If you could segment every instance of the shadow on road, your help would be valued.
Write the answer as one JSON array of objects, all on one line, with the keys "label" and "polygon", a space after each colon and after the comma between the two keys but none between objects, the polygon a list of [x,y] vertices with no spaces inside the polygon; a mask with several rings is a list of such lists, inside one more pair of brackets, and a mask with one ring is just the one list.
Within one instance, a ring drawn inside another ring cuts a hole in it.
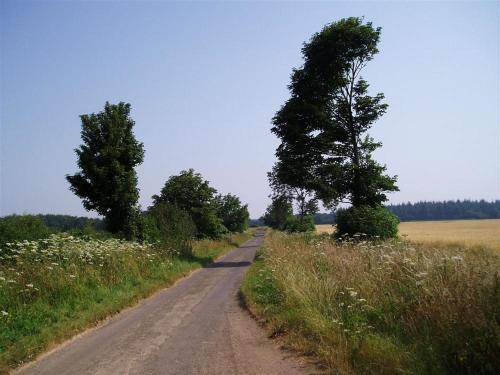
[{"label": "shadow on road", "polygon": [[222,262],[210,263],[203,266],[205,268],[224,268],[241,267],[245,267],[249,266],[252,262],[245,261],[241,261],[239,262]]}]

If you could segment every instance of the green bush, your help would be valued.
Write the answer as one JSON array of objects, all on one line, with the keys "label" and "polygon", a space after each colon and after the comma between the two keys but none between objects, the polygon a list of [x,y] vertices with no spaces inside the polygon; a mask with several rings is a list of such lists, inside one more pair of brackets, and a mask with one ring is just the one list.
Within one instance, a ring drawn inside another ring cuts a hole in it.
[{"label": "green bush", "polygon": [[315,227],[314,220],[312,215],[308,215],[301,218],[298,216],[289,216],[286,221],[284,225],[284,230],[291,233],[294,232],[307,232],[314,231]]},{"label": "green bush", "polygon": [[11,241],[16,241],[29,240],[27,241],[35,240],[47,237],[51,232],[40,217],[29,215],[13,215],[0,218],[0,244]]},{"label": "green bush", "polygon": [[192,255],[192,249],[191,242],[196,235],[196,226],[188,213],[171,204],[165,202],[161,202],[150,208],[147,213],[143,216],[141,232],[143,241],[152,242],[159,242],[167,248],[174,248],[183,255]]},{"label": "green bush", "polygon": [[359,207],[351,207],[347,209],[339,209],[336,213],[336,237],[340,238],[347,235],[348,236],[362,235],[371,238],[379,238],[384,239],[397,237],[397,233],[399,221],[400,220],[383,206],[363,206]]}]

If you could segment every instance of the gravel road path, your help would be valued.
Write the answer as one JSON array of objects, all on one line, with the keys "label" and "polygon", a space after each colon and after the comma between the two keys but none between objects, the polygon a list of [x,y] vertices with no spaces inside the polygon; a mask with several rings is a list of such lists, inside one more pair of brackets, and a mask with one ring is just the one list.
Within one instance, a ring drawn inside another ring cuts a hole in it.
[{"label": "gravel road path", "polygon": [[253,258],[263,239],[263,233],[259,232],[249,241],[216,262],[179,281],[175,286],[163,290],[134,307],[117,315],[98,328],[88,331],[18,371],[21,374],[142,374],[243,374],[288,375],[311,373],[289,353],[280,350],[275,342],[267,338],[264,332],[239,304],[238,292],[242,277]]}]

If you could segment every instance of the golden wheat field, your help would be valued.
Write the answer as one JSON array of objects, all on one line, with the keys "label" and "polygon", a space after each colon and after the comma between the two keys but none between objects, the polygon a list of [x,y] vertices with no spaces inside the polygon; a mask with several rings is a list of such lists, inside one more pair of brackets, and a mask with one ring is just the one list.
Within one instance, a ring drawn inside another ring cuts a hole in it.
[{"label": "golden wheat field", "polygon": [[[404,238],[417,242],[461,243],[469,246],[480,245],[485,245],[500,250],[500,219],[492,219],[490,220],[464,220],[442,221],[432,221],[404,222],[399,224],[399,235]],[[315,230],[319,233],[333,233],[334,229],[333,225],[317,225]]]}]

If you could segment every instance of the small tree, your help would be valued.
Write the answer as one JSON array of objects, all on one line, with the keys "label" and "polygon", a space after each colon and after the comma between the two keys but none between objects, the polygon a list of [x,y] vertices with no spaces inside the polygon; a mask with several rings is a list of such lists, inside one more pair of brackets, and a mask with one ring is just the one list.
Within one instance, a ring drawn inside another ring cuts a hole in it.
[{"label": "small tree", "polygon": [[66,178],[70,184],[70,189],[83,200],[84,207],[88,210],[94,210],[105,217],[107,228],[111,233],[120,233],[130,239],[136,235],[137,223],[139,212],[137,204],[139,196],[135,167],[143,162],[144,154],[143,144],[137,141],[133,133],[134,122],[130,116],[130,104],[121,102],[116,105],[106,102],[102,112],[80,116],[82,123],[82,129],[81,133],[83,144],[75,151],[78,157],[77,163],[80,171],[73,175],[67,175]]},{"label": "small tree", "polygon": [[48,237],[51,231],[40,217],[31,215],[11,215],[0,218],[0,245],[2,245],[6,242],[13,241],[29,240],[30,241]]},{"label": "small tree", "polygon": [[287,196],[283,196],[279,197],[275,197],[272,202],[267,208],[265,213],[262,218],[264,224],[274,229],[283,230],[285,227],[287,220],[291,217],[293,217],[293,207],[289,197]]},{"label": "small tree", "polygon": [[227,231],[217,213],[217,204],[215,200],[216,189],[210,187],[209,182],[203,179],[199,173],[195,173],[192,168],[187,171],[181,171],[179,175],[171,176],[167,181],[161,191],[160,195],[154,195],[153,198],[154,205],[164,202],[166,202],[188,213],[191,217],[196,226],[198,237],[203,238],[203,237],[218,238]]},{"label": "small tree", "polygon": [[189,214],[185,211],[167,202],[160,202],[148,209],[143,218],[143,228],[142,232],[143,236],[143,240],[150,242],[159,242],[168,249],[174,248],[184,256],[188,256],[192,255],[192,248],[191,243],[196,234],[196,227]]},{"label": "small tree", "polygon": [[225,227],[231,232],[241,232],[245,231],[248,227],[249,218],[249,214],[247,205],[242,205],[240,200],[237,196],[230,194],[224,195],[226,196],[218,195],[216,198],[218,209],[218,215],[222,220]]}]

